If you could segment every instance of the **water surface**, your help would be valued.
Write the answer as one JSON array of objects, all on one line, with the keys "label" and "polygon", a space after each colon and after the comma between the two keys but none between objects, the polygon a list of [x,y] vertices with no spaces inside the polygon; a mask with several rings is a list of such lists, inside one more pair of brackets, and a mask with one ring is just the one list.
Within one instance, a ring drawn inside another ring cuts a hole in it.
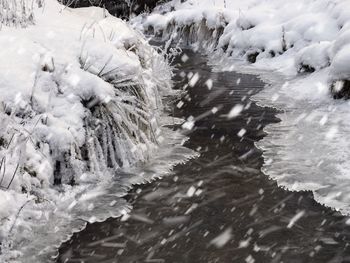
[{"label": "water surface", "polygon": [[[177,88],[182,89],[192,75],[198,73],[199,79],[193,87],[187,87],[188,95],[181,99],[181,103],[175,103],[173,115],[192,120],[186,126],[193,129],[187,132],[190,138],[186,146],[201,153],[200,157],[176,167],[173,174],[153,183],[136,187],[129,193],[128,200],[134,206],[130,215],[121,219],[111,219],[102,223],[92,224],[61,247],[59,262],[199,262],[350,262],[348,243],[350,239],[350,228],[346,225],[347,218],[315,202],[311,192],[290,192],[279,187],[260,171],[263,164],[262,152],[255,147],[254,143],[265,136],[263,129],[266,125],[278,122],[275,110],[258,106],[248,98],[263,89],[264,83],[254,76],[229,72],[212,72],[205,56],[185,49],[189,59],[179,67],[174,78]],[[226,115],[237,105],[243,106],[244,110],[239,116],[229,119]],[[213,81],[212,89],[210,83],[208,79]]]}]

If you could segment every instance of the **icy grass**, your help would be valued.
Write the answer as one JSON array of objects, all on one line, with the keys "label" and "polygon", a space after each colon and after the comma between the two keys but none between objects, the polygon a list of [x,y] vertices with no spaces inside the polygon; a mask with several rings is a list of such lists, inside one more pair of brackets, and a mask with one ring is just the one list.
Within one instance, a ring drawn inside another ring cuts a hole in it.
[{"label": "icy grass", "polygon": [[331,98],[349,98],[350,76],[350,1],[322,0],[313,1],[301,0],[288,3],[280,0],[219,1],[201,0],[190,0],[183,3],[175,0],[160,7],[151,15],[137,18],[134,22],[144,30],[166,39],[171,37],[213,55],[212,59],[218,70],[236,70],[260,75],[271,85],[253,97],[261,104],[280,108],[283,112],[278,115],[282,122],[266,127],[267,136],[256,144],[264,151],[265,163],[262,170],[283,186],[293,190],[312,190],[316,200],[322,203],[341,211],[345,214],[350,214],[349,175],[349,138],[350,130],[349,119],[350,109],[348,101],[335,101]]},{"label": "icy grass", "polygon": [[[175,94],[171,89],[171,70],[168,57],[149,46],[142,36],[122,21],[109,15],[105,10],[98,8],[68,9],[53,0],[47,0],[41,9],[34,3],[27,10],[27,1],[14,1],[8,2],[0,1],[2,27],[0,37],[0,219],[0,261],[48,262],[47,255],[54,253],[56,246],[71,233],[80,229],[88,222],[100,221],[108,217],[120,216],[128,211],[129,205],[121,198],[134,183],[141,183],[168,172],[172,164],[183,161],[192,154],[177,146],[183,140],[182,136],[171,133],[162,127],[164,119],[161,115],[163,108],[162,97]],[[154,166],[145,173],[133,167],[148,162]],[[35,24],[26,28],[12,28],[13,25],[28,25],[35,17]],[[24,12],[18,13],[18,7]]]},{"label": "icy grass", "polygon": [[43,6],[42,0],[20,0],[22,1],[14,0],[0,0],[0,28],[3,26],[26,27],[26,26],[34,24],[34,8]]}]

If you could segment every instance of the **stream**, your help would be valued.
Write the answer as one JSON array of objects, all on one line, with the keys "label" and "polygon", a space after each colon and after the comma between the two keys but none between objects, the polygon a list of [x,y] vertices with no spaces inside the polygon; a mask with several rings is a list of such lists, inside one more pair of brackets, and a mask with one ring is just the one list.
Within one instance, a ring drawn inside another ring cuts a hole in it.
[{"label": "stream", "polygon": [[[248,98],[263,89],[265,84],[255,76],[230,72],[213,72],[204,55],[190,50],[184,50],[187,59],[184,63],[178,58],[179,65],[174,78],[176,89],[182,89],[188,82],[187,95],[174,105],[173,116],[193,120],[186,122],[184,131],[190,138],[185,146],[199,152],[201,156],[175,168],[173,174],[147,185],[135,186],[126,199],[134,206],[131,214],[120,219],[110,219],[101,223],[89,224],[85,230],[74,235],[71,240],[61,246],[58,262],[123,262],[127,263],[138,262],[248,262],[350,262],[350,256],[350,223],[347,218],[336,212],[319,204],[314,200],[311,192],[292,192],[278,187],[276,183],[261,172],[263,161],[262,152],[255,147],[254,143],[265,136],[263,129],[266,125],[280,121],[275,117],[276,110],[258,106]],[[200,80],[194,81],[197,75]]]}]

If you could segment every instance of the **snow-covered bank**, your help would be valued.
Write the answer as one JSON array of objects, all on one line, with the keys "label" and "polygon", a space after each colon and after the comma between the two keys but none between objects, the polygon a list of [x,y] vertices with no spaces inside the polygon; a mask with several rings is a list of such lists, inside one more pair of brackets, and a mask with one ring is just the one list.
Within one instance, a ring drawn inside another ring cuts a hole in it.
[{"label": "snow-covered bank", "polygon": [[343,100],[336,101],[332,98],[349,98],[350,68],[350,1],[332,0],[319,0],[313,1],[299,0],[288,3],[280,0],[252,0],[246,1],[224,0],[190,0],[183,2],[175,0],[157,9],[150,16],[140,17],[134,21],[147,32],[153,33],[166,39],[170,37],[204,50],[209,54],[214,54],[213,62],[222,70],[236,70],[259,74],[273,85],[254,97],[262,104],[277,107],[283,111],[279,116],[282,122],[269,126],[266,130],[269,134],[262,140],[256,144],[264,150],[265,162],[264,171],[281,185],[293,190],[311,190],[319,202],[340,210],[344,213],[350,214],[350,201],[348,193],[349,179],[348,171],[350,155],[348,148],[350,126],[349,122],[350,106],[348,102]]},{"label": "snow-covered bank", "polygon": [[26,1],[1,1],[0,6],[0,119],[1,123],[0,134],[0,262],[46,262],[55,252],[55,248],[73,232],[81,229],[89,222],[100,221],[126,213],[130,207],[122,197],[133,184],[149,181],[170,171],[172,166],[189,158],[192,152],[180,146],[184,137],[165,128],[168,119],[163,114],[162,97],[174,95],[171,86],[172,72],[166,57],[151,47],[143,37],[124,22],[109,15],[105,10],[98,8],[69,9],[52,0],[34,2]]},{"label": "snow-covered bank", "polygon": [[350,78],[349,68],[350,56],[350,5],[347,1],[329,0],[322,0],[312,1],[300,0],[289,3],[278,0],[258,1],[254,0],[244,1],[224,0],[212,1],[206,0],[202,1],[190,0],[181,3],[175,0],[169,3],[157,8],[152,15],[140,19],[136,22],[141,24],[144,30],[167,38],[174,33],[173,37],[184,40],[188,43],[199,43],[214,50],[222,51],[231,57],[243,58],[250,62],[255,63],[257,68],[268,67],[281,71],[285,74],[293,74],[318,71],[324,68],[330,68],[328,81],[333,84],[335,92],[340,91],[343,86],[347,86]]}]

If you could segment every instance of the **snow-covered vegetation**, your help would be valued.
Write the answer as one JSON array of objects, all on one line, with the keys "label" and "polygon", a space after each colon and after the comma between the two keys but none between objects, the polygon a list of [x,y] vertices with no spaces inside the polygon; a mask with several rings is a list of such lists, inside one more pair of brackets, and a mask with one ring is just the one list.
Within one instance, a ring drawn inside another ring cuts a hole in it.
[{"label": "snow-covered vegetation", "polygon": [[181,39],[189,43],[198,43],[204,47],[213,50],[222,51],[233,58],[243,58],[252,63],[257,63],[257,67],[272,68],[283,71],[283,73],[313,72],[327,68],[329,72],[329,85],[335,93],[348,86],[350,77],[350,49],[349,45],[350,39],[350,7],[348,1],[324,0],[312,1],[300,0],[287,3],[279,0],[261,1],[252,0],[246,1],[236,1],[232,0],[224,1],[202,1],[190,0],[183,3],[179,1],[173,1],[160,7],[151,15],[142,20],[142,26],[147,32],[162,36],[166,39],[176,31],[176,38]]},{"label": "snow-covered vegetation", "polygon": [[[162,96],[175,95],[171,88],[171,68],[165,54],[157,51],[149,45],[142,35],[129,27],[125,22],[110,15],[104,9],[93,7],[74,10],[61,5],[56,0],[36,1],[6,1],[0,1],[0,123],[0,261],[23,260],[29,262],[47,261],[44,256],[75,230],[81,229],[87,221],[102,220],[109,216],[118,216],[126,212],[129,207],[120,197],[125,194],[132,183],[140,183],[157,175],[156,167],[166,173],[170,163],[158,161],[148,175],[138,173],[135,166],[169,154],[175,155],[167,146],[165,151],[160,149],[163,143],[178,142],[183,139],[161,127],[164,122]],[[119,175],[128,168],[135,175]],[[182,152],[177,161],[183,160],[188,152]]]},{"label": "snow-covered vegetation", "polygon": [[350,2],[345,0],[299,0],[287,2],[280,0],[249,0],[245,1],[227,0],[194,0],[182,1],[174,0],[154,10],[153,14],[135,19],[135,24],[150,34],[154,34],[165,39],[172,38],[200,49],[210,55],[212,61],[221,70],[236,70],[258,74],[272,85],[253,97],[261,104],[277,107],[282,110],[278,116],[282,121],[266,128],[267,136],[256,145],[264,151],[264,171],[281,185],[293,190],[312,190],[317,201],[350,214],[349,179],[349,163],[350,153],[348,145],[350,130],[349,120],[350,108],[348,100],[332,100],[350,97]]},{"label": "snow-covered vegetation", "polygon": [[34,23],[34,10],[35,6],[42,7],[42,0],[34,1],[25,0],[19,1],[14,1],[2,0],[0,3],[0,26],[16,26],[24,27]]}]

